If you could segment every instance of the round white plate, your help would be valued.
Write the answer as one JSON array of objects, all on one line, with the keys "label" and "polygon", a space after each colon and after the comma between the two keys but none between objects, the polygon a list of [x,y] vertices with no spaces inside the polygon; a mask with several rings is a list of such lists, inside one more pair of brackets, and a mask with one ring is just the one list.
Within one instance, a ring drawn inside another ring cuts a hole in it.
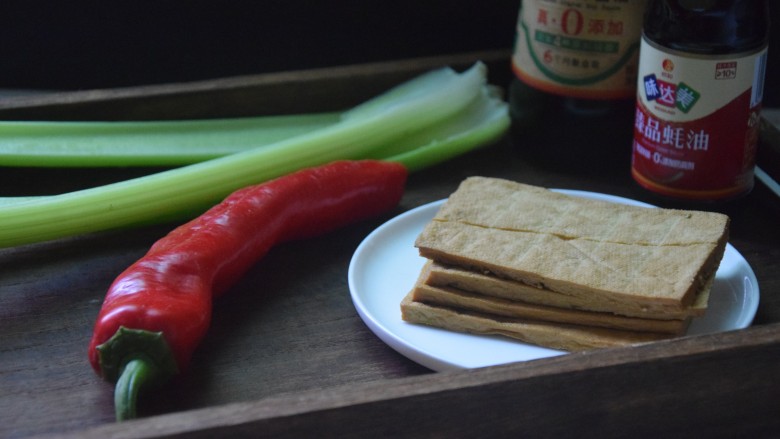
[{"label": "round white plate", "polygon": [[[401,319],[400,302],[413,286],[425,261],[414,246],[414,241],[427,223],[431,220],[445,200],[440,200],[408,211],[390,220],[369,234],[357,248],[351,260],[348,273],[348,281],[353,303],[364,322],[379,338],[401,354],[424,366],[437,371],[481,367],[561,355],[566,352],[531,345],[503,337],[473,335],[407,323]],[[706,315],[694,320],[688,331],[688,335],[711,333],[744,328],[750,325],[757,310],[759,299],[759,288],[754,272],[742,255],[729,243],[716,275]],[[625,198],[590,192],[567,190],[556,190],[566,194],[627,204],[652,207],[647,204]]]}]

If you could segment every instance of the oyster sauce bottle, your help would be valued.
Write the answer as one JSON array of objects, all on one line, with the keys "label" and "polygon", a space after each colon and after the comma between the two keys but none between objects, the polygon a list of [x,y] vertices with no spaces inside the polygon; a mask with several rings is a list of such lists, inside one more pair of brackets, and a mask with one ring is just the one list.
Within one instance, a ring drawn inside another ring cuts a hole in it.
[{"label": "oyster sauce bottle", "polygon": [[697,202],[720,202],[740,197],[752,189],[767,54],[769,18],[768,3],[763,0],[650,0],[645,14],[640,55],[631,170],[634,180],[642,187],[657,195],[673,199]]}]

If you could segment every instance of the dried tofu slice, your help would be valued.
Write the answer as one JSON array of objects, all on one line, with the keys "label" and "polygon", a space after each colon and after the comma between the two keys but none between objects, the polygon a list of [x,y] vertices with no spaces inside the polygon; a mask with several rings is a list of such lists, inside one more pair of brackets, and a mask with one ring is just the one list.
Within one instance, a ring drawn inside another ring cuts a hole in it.
[{"label": "dried tofu slice", "polygon": [[579,239],[627,244],[671,246],[721,242],[729,219],[723,214],[693,210],[653,209],[573,196],[534,186],[497,178],[481,177],[470,177],[465,179],[436,214],[434,220],[464,222],[501,229],[556,235],[564,239]]},{"label": "dried tofu slice", "polygon": [[458,332],[485,335],[497,335],[509,337],[530,344],[567,351],[582,351],[601,348],[627,346],[670,338],[669,334],[624,331],[602,328],[541,322],[466,311],[443,306],[431,305],[414,301],[409,293],[401,303],[402,319],[409,323],[425,325]]},{"label": "dried tofu slice", "polygon": [[690,322],[690,318],[680,320],[672,319],[652,319],[621,316],[606,312],[596,312],[541,305],[489,296],[450,287],[442,287],[432,286],[425,283],[426,275],[424,271],[420,276],[412,291],[412,299],[418,302],[477,312],[522,319],[608,328],[632,331],[665,333],[675,335],[681,335],[686,331]]},{"label": "dried tofu slice", "polygon": [[637,303],[641,306],[660,306],[671,310],[682,311],[690,307],[716,270],[724,252],[728,233],[728,217],[717,213],[644,208],[570,196],[536,187],[494,178],[474,177],[465,180],[418,237],[415,244],[423,257],[479,272],[492,274],[570,295],[588,295],[621,303]]},{"label": "dried tofu slice", "polygon": [[679,310],[676,306],[670,307],[654,302],[644,303],[627,300],[617,301],[608,296],[604,297],[595,296],[586,291],[581,294],[566,294],[512,280],[500,278],[494,275],[475,272],[458,267],[445,265],[432,261],[428,261],[424,270],[427,285],[439,287],[449,287],[504,299],[557,307],[611,313],[624,316],[652,319],[685,319],[689,317],[698,317],[705,314],[714,280],[714,273],[697,294],[696,298],[690,307]]}]

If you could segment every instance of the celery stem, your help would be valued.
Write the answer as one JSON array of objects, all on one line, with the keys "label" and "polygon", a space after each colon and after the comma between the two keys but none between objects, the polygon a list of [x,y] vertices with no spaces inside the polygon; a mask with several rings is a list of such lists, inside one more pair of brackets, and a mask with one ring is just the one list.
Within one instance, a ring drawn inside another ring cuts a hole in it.
[{"label": "celery stem", "polygon": [[300,169],[338,160],[373,158],[399,161],[414,171],[440,162],[496,140],[508,127],[507,106],[486,83],[486,67],[478,63],[465,72],[457,73],[449,69],[440,69],[411,80],[342,114],[338,122],[262,146],[146,176],[85,190],[17,201],[6,200],[0,211],[0,248],[94,232],[189,218],[200,213],[232,192],[242,187],[263,182]]}]

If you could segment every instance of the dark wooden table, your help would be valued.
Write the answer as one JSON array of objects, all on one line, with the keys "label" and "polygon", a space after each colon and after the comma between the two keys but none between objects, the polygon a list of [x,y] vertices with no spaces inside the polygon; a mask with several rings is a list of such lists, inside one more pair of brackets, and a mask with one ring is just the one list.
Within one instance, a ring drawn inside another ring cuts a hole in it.
[{"label": "dark wooden table", "polygon": [[[0,437],[62,435],[76,437],[213,437],[217,436],[290,437],[329,436],[533,437],[654,435],[665,437],[695,433],[703,437],[776,436],[780,430],[780,200],[759,183],[749,196],[732,205],[716,207],[732,216],[731,243],[749,261],[760,283],[761,302],[753,327],[742,330],[679,339],[629,348],[598,351],[475,370],[434,373],[393,351],[366,328],[353,307],[347,285],[347,268],[354,250],[365,236],[386,220],[416,206],[448,196],[466,176],[481,175],[507,178],[537,185],[601,192],[657,203],[631,181],[627,165],[604,172],[565,172],[524,160],[508,138],[489,147],[411,176],[402,204],[391,213],[323,237],[276,247],[227,295],[216,303],[212,328],[194,358],[191,370],[141,402],[141,420],[114,424],[112,386],[98,378],[87,363],[86,350],[95,317],[110,281],[174,224],[100,234],[0,250]],[[479,53],[455,57],[236,78],[215,81],[117,90],[100,90],[8,100],[0,105],[0,119],[124,119],[187,118],[338,109],[352,105],[422,71],[443,64],[462,66],[480,57],[490,63],[491,81],[504,86],[509,77],[505,53]],[[149,173],[155,169],[61,170],[2,168],[0,172],[0,195],[42,194],[81,188]]]}]

